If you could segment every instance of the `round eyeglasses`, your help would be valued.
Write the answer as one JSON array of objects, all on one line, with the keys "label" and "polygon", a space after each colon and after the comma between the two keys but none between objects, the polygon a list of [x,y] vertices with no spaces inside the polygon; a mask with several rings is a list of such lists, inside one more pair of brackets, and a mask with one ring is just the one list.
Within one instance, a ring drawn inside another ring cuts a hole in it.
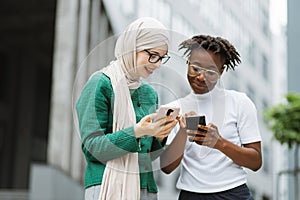
[{"label": "round eyeglasses", "polygon": [[152,53],[149,51],[145,49],[144,51],[148,53],[149,57],[148,60],[150,63],[154,63],[152,64],[159,62],[160,60],[162,64],[165,64],[170,58],[171,57],[167,55],[161,56],[157,54]]},{"label": "round eyeglasses", "polygon": [[217,82],[220,76],[219,73],[213,70],[208,69],[198,66],[187,61],[188,67],[188,75],[192,77],[194,77],[199,76],[202,71],[204,72],[203,76],[204,74],[205,79],[213,83]]}]

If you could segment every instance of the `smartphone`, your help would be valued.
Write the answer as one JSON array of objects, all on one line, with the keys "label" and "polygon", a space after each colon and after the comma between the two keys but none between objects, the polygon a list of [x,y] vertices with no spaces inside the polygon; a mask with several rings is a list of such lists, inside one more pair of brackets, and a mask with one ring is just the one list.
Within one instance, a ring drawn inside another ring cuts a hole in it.
[{"label": "smartphone", "polygon": [[190,130],[198,130],[198,125],[200,124],[206,126],[206,123],[205,116],[187,116],[186,119],[186,128]]},{"label": "smartphone", "polygon": [[158,109],[156,118],[153,120],[156,121],[163,118],[167,116],[172,116],[172,119],[175,119],[177,115],[179,115],[180,108],[176,107],[167,107],[163,106]]},{"label": "smartphone", "polygon": [[[200,124],[206,126],[206,123],[205,116],[187,116],[186,119],[186,128],[189,130],[194,130],[192,131],[199,130],[198,125]],[[190,136],[189,139],[190,142],[194,142],[194,137],[197,137],[197,134],[193,133],[189,133],[188,135]],[[208,130],[200,129],[205,132]]]}]

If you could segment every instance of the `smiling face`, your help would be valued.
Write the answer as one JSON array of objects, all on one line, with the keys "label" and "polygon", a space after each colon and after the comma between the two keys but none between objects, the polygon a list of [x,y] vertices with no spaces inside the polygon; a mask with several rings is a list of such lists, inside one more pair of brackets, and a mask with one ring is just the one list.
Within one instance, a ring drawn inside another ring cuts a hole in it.
[{"label": "smiling face", "polygon": [[150,63],[149,60],[149,53],[154,54],[155,54],[161,57],[167,54],[168,49],[167,45],[163,45],[155,48],[147,49],[149,51],[143,51],[137,52],[136,56],[137,72],[138,76],[141,77],[146,78],[150,76],[153,72],[155,70],[159,68],[161,64],[161,60],[155,63]]},{"label": "smiling face", "polygon": [[[194,49],[191,54],[190,59],[189,57],[189,62],[191,65],[195,65],[205,69],[212,70],[216,72],[221,76],[221,73],[222,75],[224,68],[223,70],[224,61],[221,57],[220,54],[215,54],[211,51],[209,50],[198,49]],[[192,77],[194,76],[187,75],[189,83],[195,94],[204,94],[212,90],[215,86],[217,82],[212,82],[206,79],[204,74],[204,70],[203,69],[199,75]],[[190,66],[187,66],[190,68],[187,70],[192,70]]]}]

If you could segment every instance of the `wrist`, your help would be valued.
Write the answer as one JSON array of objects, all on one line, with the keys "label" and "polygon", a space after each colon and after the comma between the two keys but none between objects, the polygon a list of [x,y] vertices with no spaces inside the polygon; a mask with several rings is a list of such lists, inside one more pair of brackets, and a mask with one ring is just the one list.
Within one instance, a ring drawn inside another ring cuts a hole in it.
[{"label": "wrist", "polygon": [[215,146],[215,148],[221,151],[222,152],[224,151],[222,150],[226,148],[226,142],[227,142],[224,138],[223,139],[220,135]]},{"label": "wrist", "polygon": [[142,137],[142,133],[141,128],[137,123],[135,126],[134,124],[134,130],[136,138],[138,139]]}]

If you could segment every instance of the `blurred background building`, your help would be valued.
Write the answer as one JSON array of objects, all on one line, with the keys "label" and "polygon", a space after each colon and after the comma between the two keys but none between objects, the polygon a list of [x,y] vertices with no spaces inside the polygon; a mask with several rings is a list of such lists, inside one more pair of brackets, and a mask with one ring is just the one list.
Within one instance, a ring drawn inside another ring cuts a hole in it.
[{"label": "blurred background building", "polygon": [[[287,73],[288,77],[287,82],[289,92],[295,92],[300,93],[300,82],[298,76],[300,72],[300,57],[298,52],[297,54],[297,50],[300,44],[299,35],[300,37],[300,27],[298,22],[300,19],[300,14],[298,10],[300,7],[300,2],[296,0],[288,0],[287,6],[288,10],[287,17],[288,15],[287,28],[287,60],[288,68]],[[288,186],[289,184],[289,196],[294,198],[294,189],[295,191],[294,182],[294,176],[296,175],[289,173],[291,174],[285,174],[289,179]],[[293,169],[295,165],[294,158],[296,153],[294,147],[290,153],[289,151],[288,164],[288,168]],[[297,176],[298,182],[300,181],[298,172]],[[299,189],[298,187],[298,199],[299,197]],[[298,165],[297,167],[299,172],[299,167]],[[298,151],[298,156],[299,154],[299,148]]]},{"label": "blurred background building", "polygon": [[[264,126],[262,110],[281,101],[288,89],[300,92],[298,79],[299,69],[296,65],[300,62],[297,52],[299,44],[299,15],[296,11],[300,6],[298,0],[288,0],[288,27],[283,26],[275,33],[270,30],[270,5],[272,0],[209,0],[189,0],[185,1],[171,0],[51,0],[25,2],[16,0],[4,2],[0,9],[1,23],[0,52],[1,64],[0,95],[0,199],[31,199],[38,200],[83,199],[83,183],[85,162],[81,149],[81,144],[73,113],[73,104],[87,78],[97,69],[106,65],[113,58],[114,44],[117,35],[132,21],[138,17],[149,16],[159,19],[173,32],[173,40],[178,42],[195,34],[208,34],[226,38],[236,46],[241,55],[242,63],[234,72],[229,71],[224,74],[222,80],[226,88],[235,89],[247,93],[257,106],[259,121],[263,142],[263,167],[257,172],[248,171],[248,184],[255,198],[264,200],[277,199],[293,199],[293,183],[288,176],[278,176],[279,172],[291,168],[291,153],[272,139],[272,133]],[[177,52],[175,44],[170,52],[173,59],[150,79],[146,80],[158,90],[161,104],[185,95],[190,91],[185,78],[185,62]],[[159,200],[177,199],[178,191],[175,186],[179,173],[178,169],[170,175],[166,175],[157,170],[155,174],[159,187]],[[289,53],[287,57],[286,48]]]}]

